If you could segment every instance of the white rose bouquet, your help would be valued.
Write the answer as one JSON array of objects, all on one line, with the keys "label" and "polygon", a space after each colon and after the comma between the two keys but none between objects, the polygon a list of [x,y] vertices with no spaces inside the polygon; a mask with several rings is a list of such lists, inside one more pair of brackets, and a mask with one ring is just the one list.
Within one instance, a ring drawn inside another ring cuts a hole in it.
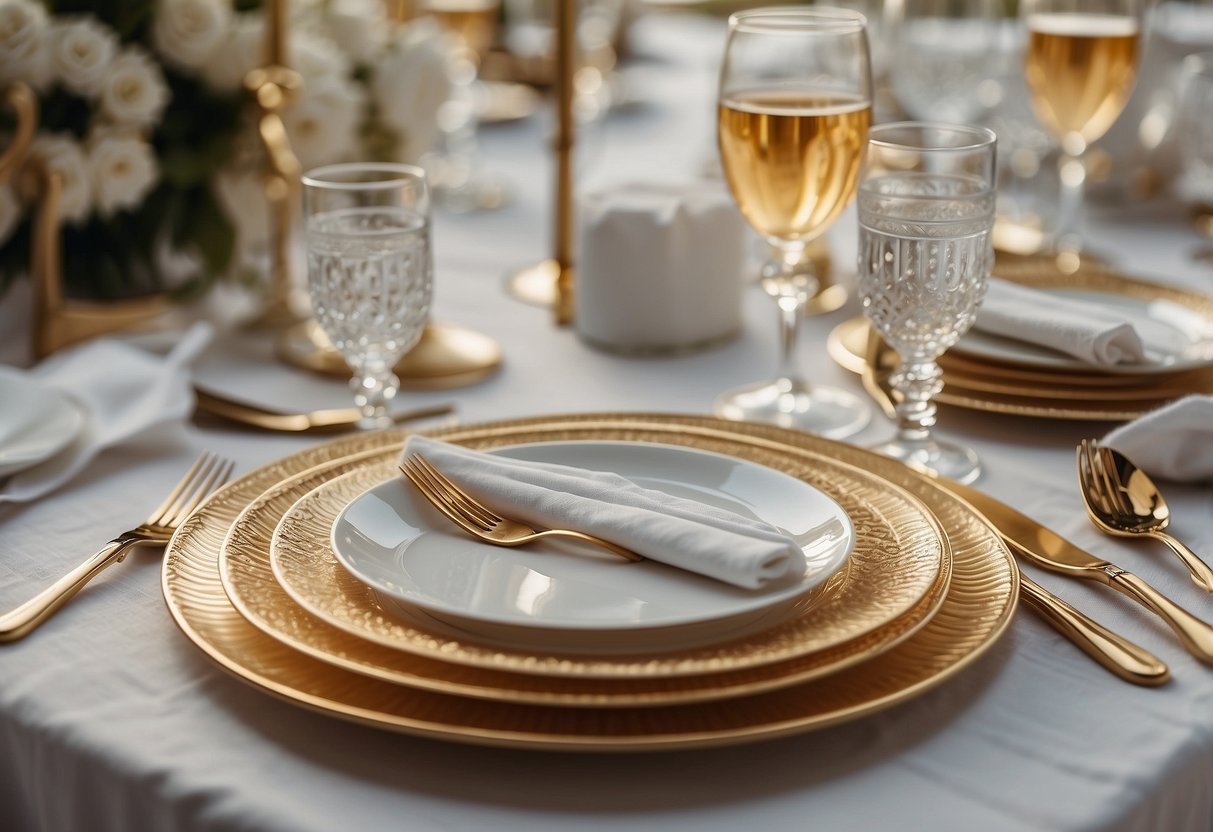
[{"label": "white rose bouquet", "polygon": [[[169,289],[184,296],[200,294],[221,278],[243,275],[256,266],[268,235],[267,209],[260,185],[264,161],[256,136],[250,98],[241,86],[246,73],[263,63],[264,25],[260,0],[0,0],[0,85],[20,80],[39,95],[40,123],[29,153],[61,176],[62,264],[68,291],[75,296],[105,298]],[[303,91],[283,116],[293,147],[304,168],[350,159],[417,160],[436,141],[438,109],[452,93],[453,47],[447,37],[425,20],[398,25],[389,20],[382,0],[287,0],[290,16],[287,63],[304,77]],[[11,183],[0,187],[0,292],[30,267],[30,196]],[[167,284],[164,263],[171,261],[179,273],[183,252],[192,268]],[[0,146],[11,138],[11,115],[0,113]]]}]

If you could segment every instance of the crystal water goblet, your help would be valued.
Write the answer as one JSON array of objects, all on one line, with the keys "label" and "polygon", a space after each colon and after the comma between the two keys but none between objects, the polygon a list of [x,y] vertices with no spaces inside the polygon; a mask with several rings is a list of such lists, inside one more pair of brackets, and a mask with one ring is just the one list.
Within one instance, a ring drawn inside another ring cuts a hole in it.
[{"label": "crystal water goblet", "polygon": [[726,418],[769,422],[839,439],[863,429],[870,415],[866,404],[851,392],[808,384],[796,365],[797,338],[803,314],[819,283],[805,248],[826,231],[854,198],[871,114],[872,84],[865,18],[855,11],[827,8],[771,7],[739,12],[731,16],[719,84],[717,126],[718,147],[726,182],[745,219],[772,246],[773,258],[761,269],[760,284],[778,305],[782,356],[777,378],[727,392],[716,400],[715,413]]},{"label": "crystal water goblet", "polygon": [[995,134],[987,128],[929,123],[904,122],[872,127],[858,200],[859,225],[858,288],[866,318],[902,360],[890,380],[898,394],[896,435],[873,450],[964,483],[980,475],[980,462],[971,448],[938,440],[931,431],[937,420],[934,399],[943,386],[937,359],[972,326],[983,298],[994,259],[992,231],[996,212]]},{"label": "crystal water goblet", "polygon": [[367,430],[392,426],[386,407],[400,387],[393,370],[396,363],[421,338],[432,300],[432,257],[430,235],[430,193],[423,169],[408,165],[383,163],[349,163],[316,168],[302,177],[309,294],[315,318],[352,370],[351,388],[362,415],[357,427]]}]

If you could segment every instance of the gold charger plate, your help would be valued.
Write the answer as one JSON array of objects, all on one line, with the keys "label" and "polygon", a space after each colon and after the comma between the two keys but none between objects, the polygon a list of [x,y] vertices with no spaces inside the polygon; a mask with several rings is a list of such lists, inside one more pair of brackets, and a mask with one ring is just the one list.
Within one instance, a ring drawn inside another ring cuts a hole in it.
[{"label": "gold charger plate", "polygon": [[[924,505],[904,491],[821,460],[820,470],[838,475],[840,488],[852,487],[866,496],[844,498],[843,504],[856,522],[858,542],[850,566],[796,607],[797,621],[708,649],[611,658],[539,654],[488,647],[424,618],[406,622],[379,607],[375,594],[340,567],[327,544],[332,521],[349,500],[396,474],[393,452],[349,459],[286,481],[255,500],[234,523],[220,561],[221,580],[233,604],[253,625],[296,649],[340,667],[395,682],[470,696],[573,706],[623,706],[682,703],[736,696],[793,684],[858,663],[896,645],[922,627],[943,601],[951,572],[951,557],[940,530]],[[272,572],[267,552],[275,526],[296,541],[287,568],[292,578]],[[770,453],[743,443],[716,441],[712,446],[718,453],[729,449],[756,462]],[[298,592],[319,597],[319,616],[290,597],[290,581],[301,586]]]},{"label": "gold charger plate", "polygon": [[[999,376],[996,366],[990,365],[983,379],[961,370],[945,356],[939,363],[944,370],[945,388],[934,398],[939,403],[985,412],[1054,419],[1123,421],[1133,419],[1170,401],[1191,393],[1213,393],[1213,370],[1186,371],[1180,374],[1164,374],[1145,381],[1134,377],[1121,387],[1110,384],[1088,387],[1073,385],[1067,378],[1035,381]],[[857,317],[843,322],[832,330],[827,341],[827,350],[834,361],[851,372],[863,373],[869,325],[865,318]],[[1095,373],[1089,378],[1105,378]]]},{"label": "gold charger plate", "polygon": [[752,443],[793,454],[810,451],[857,465],[906,488],[925,502],[947,530],[953,554],[953,575],[943,605],[924,628],[880,658],[815,681],[732,701],[727,708],[711,703],[664,708],[582,709],[496,703],[490,708],[477,699],[440,694],[368,678],[308,657],[262,633],[243,618],[227,598],[218,576],[218,557],[224,538],[240,511],[268,487],[314,466],[362,450],[399,444],[405,435],[399,431],[357,436],[305,451],[254,471],[216,492],[181,528],[167,547],[161,585],[173,620],[199,649],[236,677],[295,704],[365,724],[437,739],[523,748],[598,751],[667,750],[754,741],[816,729],[884,709],[918,695],[956,675],[988,650],[1005,630],[1015,608],[1019,573],[996,533],[966,504],[889,460],[856,448],[776,428],[738,424],[708,418],[650,414],[594,414],[576,417],[550,417],[497,424],[494,430],[521,435],[535,425],[629,429],[641,426],[706,437],[744,436]]},{"label": "gold charger plate", "polygon": [[[611,679],[669,678],[752,668],[835,649],[892,623],[913,610],[927,594],[938,594],[949,570],[942,567],[947,550],[942,531],[926,507],[903,490],[820,456],[810,464],[741,442],[697,437],[686,440],[667,432],[635,430],[570,431],[562,427],[553,432],[534,428],[526,438],[527,442],[561,439],[616,439],[686,445],[767,465],[818,487],[844,507],[855,528],[856,544],[845,568],[810,597],[799,613],[772,627],[722,644],[640,656],[566,655],[479,644],[473,637],[442,637],[452,631],[405,622],[381,608],[374,592],[348,573],[335,558],[328,541],[334,519],[350,501],[399,473],[391,462],[345,474],[303,496],[278,523],[269,555],[275,576],[284,589],[300,606],[333,626],[377,644],[449,662],[485,668],[554,676]],[[459,430],[443,434],[448,440],[480,449],[516,442],[512,439]],[[832,660],[844,664],[862,660],[863,654],[832,654]],[[931,610],[920,610],[920,623]],[[873,653],[879,644],[866,644]]]}]

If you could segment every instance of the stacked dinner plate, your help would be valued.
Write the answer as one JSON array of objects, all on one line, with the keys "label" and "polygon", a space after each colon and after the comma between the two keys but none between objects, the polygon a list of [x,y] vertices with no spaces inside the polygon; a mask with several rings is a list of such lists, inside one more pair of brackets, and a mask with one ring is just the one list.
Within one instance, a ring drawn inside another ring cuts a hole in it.
[{"label": "stacked dinner plate", "polygon": [[[1090,263],[1076,274],[1067,275],[1050,268],[1042,270],[1039,260],[1000,257],[994,274],[1027,286],[1099,304],[1149,326],[1159,343],[1144,362],[1097,368],[1048,348],[971,330],[940,360],[946,387],[937,398],[942,403],[978,410],[1046,418],[1127,420],[1189,393],[1213,393],[1213,296],[1126,277],[1109,267]],[[863,372],[869,327],[863,318],[846,321],[831,333],[829,352],[838,363],[856,372]]]},{"label": "stacked dinner plate", "polygon": [[645,414],[590,414],[539,418],[449,429],[435,435],[451,442],[512,457],[614,471],[644,486],[762,519],[785,531],[805,552],[805,573],[767,589],[745,590],[653,562],[633,564],[597,552],[544,545],[507,549],[481,545],[458,532],[403,481],[396,466],[405,434],[393,431],[357,436],[309,450],[250,473],[213,495],[174,536],[165,559],[162,589],[174,618],[188,637],[222,666],[257,687],[333,715],[425,736],[493,745],[582,750],[655,750],[739,742],[809,730],[886,708],[946,681],[983,653],[1003,631],[1016,603],[1018,572],[998,537],[970,507],[898,464],[855,448],[793,432],[698,417]]}]

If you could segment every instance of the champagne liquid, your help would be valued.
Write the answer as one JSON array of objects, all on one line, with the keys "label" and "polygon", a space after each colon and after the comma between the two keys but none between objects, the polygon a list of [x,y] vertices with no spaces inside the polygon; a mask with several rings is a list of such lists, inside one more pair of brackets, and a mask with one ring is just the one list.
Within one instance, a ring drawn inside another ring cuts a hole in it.
[{"label": "champagne liquid", "polygon": [[427,0],[426,7],[429,14],[445,29],[459,36],[464,42],[478,57],[482,58],[492,45],[495,35],[500,6],[499,0]]},{"label": "champagne liquid", "polygon": [[1036,14],[1028,18],[1030,37],[1027,54],[1026,75],[1035,112],[1045,128],[1067,144],[1067,152],[1081,152],[1085,145],[1103,136],[1123,110],[1135,83],[1140,43],[1138,23],[1131,17],[1067,14]]},{"label": "champagne liquid", "polygon": [[423,216],[407,209],[374,207],[341,209],[310,216],[307,227],[308,280],[310,297],[317,321],[346,360],[355,368],[390,367],[419,339],[429,311],[432,292],[432,272],[428,224]]},{"label": "champagne liquid", "polygon": [[824,231],[841,213],[854,196],[871,117],[870,102],[857,95],[800,91],[758,91],[733,94],[722,99],[718,109],[718,140],[723,169],[733,195],[747,221],[765,237],[784,240],[809,240]]}]

